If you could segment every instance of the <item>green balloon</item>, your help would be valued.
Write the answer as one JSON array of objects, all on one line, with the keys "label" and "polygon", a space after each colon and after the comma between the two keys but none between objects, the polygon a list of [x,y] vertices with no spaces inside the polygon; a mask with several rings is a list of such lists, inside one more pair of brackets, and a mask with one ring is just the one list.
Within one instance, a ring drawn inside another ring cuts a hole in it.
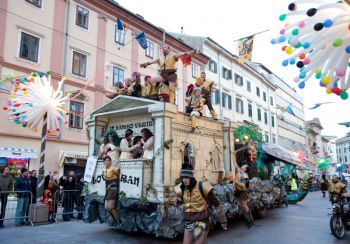
[{"label": "green balloon", "polygon": [[341,99],[345,100],[348,99],[348,93],[346,91],[342,91],[340,94]]}]

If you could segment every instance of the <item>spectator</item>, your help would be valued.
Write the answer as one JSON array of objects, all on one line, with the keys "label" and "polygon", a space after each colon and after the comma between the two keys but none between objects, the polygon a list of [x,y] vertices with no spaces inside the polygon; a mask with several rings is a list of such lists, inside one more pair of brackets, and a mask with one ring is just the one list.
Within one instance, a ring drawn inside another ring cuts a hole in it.
[{"label": "spectator", "polygon": [[53,222],[54,221],[53,216],[53,210],[54,210],[53,206],[53,202],[51,189],[50,184],[50,175],[48,175],[45,177],[44,184],[43,201],[43,205],[44,204],[48,205],[49,209],[49,216],[48,220],[49,222]]},{"label": "spectator", "polygon": [[[9,173],[9,167],[5,167],[1,175],[0,176],[0,192],[3,191],[12,191],[13,189],[13,181],[12,177]],[[7,201],[9,193],[0,193],[1,205],[0,224],[0,228],[4,228],[3,222],[5,217],[5,213],[6,209]]]},{"label": "spectator", "polygon": [[16,221],[15,219],[16,226],[20,226],[25,224],[25,217],[30,197],[31,188],[31,184],[29,178],[29,173],[28,169],[24,168],[21,169],[21,174],[17,179],[14,187],[15,191],[21,191],[17,193],[17,200],[16,217]]},{"label": "spectator", "polygon": [[63,221],[69,221],[71,217],[72,219],[73,217],[73,212],[75,200],[75,191],[76,189],[75,178],[71,171],[69,175],[70,176],[65,176],[61,177],[59,184],[64,187],[63,188],[64,192],[63,197],[63,211],[62,218],[63,216]]},{"label": "spectator", "polygon": [[53,203],[53,214],[52,219],[54,220],[56,216],[57,210],[57,203],[59,202],[60,198],[60,187],[57,178],[56,174],[52,175],[49,183],[49,187],[51,191]]},{"label": "spectator", "polygon": [[85,207],[85,197],[87,193],[86,191],[87,189],[87,184],[84,180],[83,176],[78,176],[77,179],[77,191],[78,189],[77,196],[77,209],[78,213],[77,220],[82,220],[83,218],[83,214]]},{"label": "spectator", "polygon": [[133,145],[136,145],[141,143],[140,147],[138,147],[132,151],[132,154],[134,159],[139,158],[141,158],[143,154],[143,150],[142,146],[143,146],[141,139],[142,141],[142,136],[138,136],[134,137],[133,141]]},{"label": "spectator", "polygon": [[32,170],[30,176],[31,187],[32,197],[32,202],[34,205],[37,201],[37,172],[36,170]]}]

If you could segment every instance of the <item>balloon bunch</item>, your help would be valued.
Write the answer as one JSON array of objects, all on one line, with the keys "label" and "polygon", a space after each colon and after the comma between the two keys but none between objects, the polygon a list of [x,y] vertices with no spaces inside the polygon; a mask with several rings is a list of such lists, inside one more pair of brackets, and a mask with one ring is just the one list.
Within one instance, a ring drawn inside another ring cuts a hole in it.
[{"label": "balloon bunch", "polygon": [[37,131],[40,123],[42,122],[45,114],[47,114],[47,133],[49,134],[54,131],[59,131],[59,120],[66,121],[61,114],[65,114],[64,105],[69,96],[64,96],[61,90],[65,77],[59,82],[56,91],[52,86],[50,72],[45,73],[41,72],[39,73],[33,73],[29,76],[18,80],[14,82],[14,86],[7,100],[7,106],[3,106],[3,110],[8,111],[9,120],[24,127]]},{"label": "balloon bunch", "polygon": [[318,169],[319,169],[323,171],[327,170],[329,168],[330,164],[329,160],[325,158],[319,158],[317,162],[317,165]]},{"label": "balloon bunch", "polygon": [[282,66],[295,65],[299,70],[299,75],[293,79],[297,83],[300,89],[305,88],[305,82],[313,76],[318,79],[321,87],[325,87],[326,93],[339,95],[344,100],[348,98],[348,93],[346,92],[350,87],[350,64],[349,60],[350,54],[350,8],[348,4],[340,1],[331,2],[323,0],[296,0],[288,5],[289,13],[280,15],[279,19],[282,21],[296,21],[292,23],[285,22],[285,28],[280,30],[280,36],[271,40],[272,44],[286,43],[281,50],[290,56],[282,62]]}]

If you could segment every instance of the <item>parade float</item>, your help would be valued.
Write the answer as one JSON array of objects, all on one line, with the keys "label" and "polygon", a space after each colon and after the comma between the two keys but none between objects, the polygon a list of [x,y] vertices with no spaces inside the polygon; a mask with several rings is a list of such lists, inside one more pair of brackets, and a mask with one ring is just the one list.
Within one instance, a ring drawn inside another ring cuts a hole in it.
[{"label": "parade float", "polygon": [[[183,232],[182,207],[174,206],[171,201],[174,195],[173,187],[180,182],[179,174],[184,158],[188,158],[194,169],[195,178],[208,181],[214,185],[214,192],[223,205],[228,218],[232,218],[241,214],[234,196],[233,186],[230,180],[239,166],[236,162],[236,156],[241,152],[235,145],[239,139],[235,137],[235,130],[241,127],[230,121],[216,121],[202,116],[199,120],[199,129],[194,133],[190,133],[190,120],[188,115],[178,111],[176,106],[171,104],[139,98],[126,96],[118,96],[90,114],[86,123],[88,128],[89,142],[89,157],[84,178],[89,182],[89,194],[86,198],[85,220],[89,223],[98,219],[102,222],[108,222],[108,217],[104,208],[105,181],[102,172],[104,168],[102,159],[98,157],[100,145],[97,143],[106,131],[115,130],[119,137],[123,137],[126,129],[132,129],[135,137],[139,135],[142,129],[147,128],[154,133],[154,154],[151,160],[138,158],[127,160],[120,160],[120,164],[119,221],[114,224],[114,228],[128,232],[134,232],[139,231],[161,237],[172,238]],[[255,177],[251,180],[249,205],[256,212],[258,217],[265,217],[266,209],[275,206],[285,198],[284,183],[280,177],[272,177],[272,171],[266,170],[273,167],[274,160],[259,160],[264,166],[257,168],[257,174],[266,176],[263,178]],[[214,225],[218,222],[218,214],[212,209],[212,221]],[[301,162],[291,162],[278,156],[279,160],[285,161],[285,165],[295,165]],[[253,135],[244,135],[243,140],[251,140]],[[288,175],[292,167],[288,167]]]}]

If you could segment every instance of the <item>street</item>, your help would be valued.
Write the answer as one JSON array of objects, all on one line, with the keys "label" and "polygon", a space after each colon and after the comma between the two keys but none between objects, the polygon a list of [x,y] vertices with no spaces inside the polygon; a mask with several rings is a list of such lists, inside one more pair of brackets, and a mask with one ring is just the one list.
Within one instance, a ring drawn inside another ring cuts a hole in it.
[{"label": "street", "polygon": [[[229,224],[229,230],[225,232],[219,229],[212,231],[208,239],[208,243],[257,243],[261,244],[274,242],[279,244],[296,243],[310,244],[349,243],[350,239],[350,232],[347,232],[345,238],[340,241],[336,240],[330,233],[329,224],[329,218],[328,214],[331,210],[331,206],[327,198],[322,198],[320,192],[310,192],[304,201],[294,205],[289,205],[289,207],[270,210],[265,219],[256,221],[254,227],[250,229],[245,228],[242,221],[235,221]],[[181,238],[174,240],[155,239],[154,237],[141,234],[130,234],[122,233],[110,228],[106,225],[97,223],[85,224],[80,221],[60,222],[56,224],[40,225],[32,227],[15,227],[10,220],[4,229],[0,229],[1,243],[64,243],[109,243],[181,243]]]}]

